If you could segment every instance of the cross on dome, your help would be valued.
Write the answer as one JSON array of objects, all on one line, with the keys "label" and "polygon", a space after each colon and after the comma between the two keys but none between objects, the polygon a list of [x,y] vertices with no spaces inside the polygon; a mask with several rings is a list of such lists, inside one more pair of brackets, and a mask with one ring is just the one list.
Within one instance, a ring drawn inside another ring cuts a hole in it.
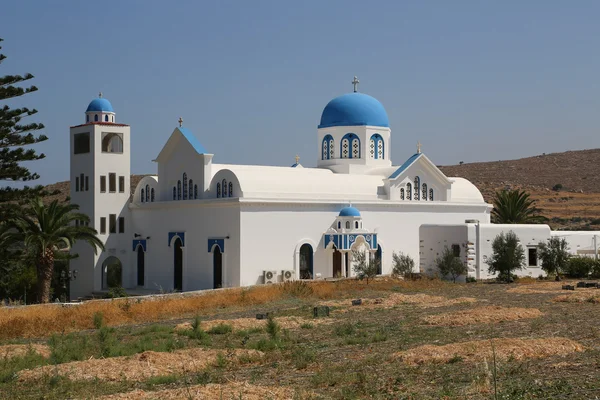
[{"label": "cross on dome", "polygon": [[295,163],[298,164],[300,159],[299,155],[296,155],[295,158]]},{"label": "cross on dome", "polygon": [[183,120],[180,116],[178,122],[179,123],[179,127],[182,127]]},{"label": "cross on dome", "polygon": [[422,145],[420,142],[417,142],[417,154],[420,154],[421,153],[421,149]]},{"label": "cross on dome", "polygon": [[352,83],[354,88],[353,91],[356,93],[358,91],[358,87],[359,81],[357,77],[358,76],[354,76],[354,78],[352,82],[350,83]]},{"label": "cross on dome", "polygon": [[101,98],[102,98],[102,92],[99,92],[99,93],[98,97]]}]

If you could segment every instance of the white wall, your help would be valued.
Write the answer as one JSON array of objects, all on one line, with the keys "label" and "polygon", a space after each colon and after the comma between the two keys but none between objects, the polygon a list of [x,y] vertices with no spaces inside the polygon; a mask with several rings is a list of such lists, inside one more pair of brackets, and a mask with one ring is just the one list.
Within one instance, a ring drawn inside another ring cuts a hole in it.
[{"label": "white wall", "polygon": [[598,252],[598,247],[600,247],[600,231],[554,231],[550,234],[554,237],[566,238],[569,248],[569,252],[573,255],[595,257]]}]

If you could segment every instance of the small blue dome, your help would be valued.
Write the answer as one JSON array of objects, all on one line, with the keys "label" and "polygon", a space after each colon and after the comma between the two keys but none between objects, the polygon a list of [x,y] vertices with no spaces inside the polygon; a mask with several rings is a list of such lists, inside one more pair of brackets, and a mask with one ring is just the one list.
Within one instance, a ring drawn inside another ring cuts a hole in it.
[{"label": "small blue dome", "polygon": [[389,122],[387,114],[382,104],[376,99],[368,95],[360,93],[350,93],[337,97],[330,101],[324,109],[321,118],[320,124],[317,128],[323,128],[339,126],[372,126],[389,127]]},{"label": "small blue dome", "polygon": [[360,212],[357,208],[353,207],[346,207],[342,209],[339,214],[340,217],[359,217],[361,216]]},{"label": "small blue dome", "polygon": [[103,98],[96,98],[90,102],[87,108],[86,112],[114,112],[113,108],[111,104],[107,99]]}]

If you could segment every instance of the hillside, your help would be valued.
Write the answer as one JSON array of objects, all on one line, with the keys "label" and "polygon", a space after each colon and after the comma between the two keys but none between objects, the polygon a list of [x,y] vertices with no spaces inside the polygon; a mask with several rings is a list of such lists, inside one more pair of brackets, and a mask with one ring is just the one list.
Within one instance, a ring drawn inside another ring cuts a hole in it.
[{"label": "hillside", "polygon": [[[475,184],[483,194],[488,202],[495,191],[504,188],[521,188],[531,193],[546,217],[551,218],[551,225],[556,229],[600,229],[600,214],[600,148],[591,150],[571,151],[559,153],[546,154],[514,160],[485,162],[439,167],[448,176],[466,178]],[[58,190],[58,194],[49,198],[67,201],[69,191],[69,182],[61,182],[47,186],[50,191]],[[138,183],[145,175],[131,175],[131,186],[132,192]],[[559,184],[563,186],[560,191],[553,191],[552,187]]]}]

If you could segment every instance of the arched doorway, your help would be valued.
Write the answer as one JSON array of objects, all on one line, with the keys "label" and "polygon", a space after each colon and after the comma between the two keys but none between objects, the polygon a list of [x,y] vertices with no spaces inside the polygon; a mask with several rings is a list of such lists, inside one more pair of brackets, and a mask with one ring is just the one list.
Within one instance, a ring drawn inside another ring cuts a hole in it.
[{"label": "arched doorway", "polygon": [[174,242],[174,290],[178,291],[182,291],[183,285],[183,256],[182,243],[181,238],[177,237]]},{"label": "arched doorway", "polygon": [[145,282],[145,253],[142,245],[138,245],[137,250],[137,285],[140,286],[144,286]]},{"label": "arched doorway", "polygon": [[380,245],[378,245],[377,250],[375,254],[375,261],[377,264],[377,275],[381,275],[382,273],[382,250]]},{"label": "arched doorway", "polygon": [[213,288],[221,288],[223,284],[222,281],[222,254],[221,250],[219,246],[214,246],[213,253]]},{"label": "arched doorway", "polygon": [[349,252],[345,252],[344,254],[345,260],[345,277],[349,277],[350,275],[350,269],[349,256]]},{"label": "arched doorway", "polygon": [[314,275],[313,274],[313,249],[311,245],[306,243],[301,246],[299,254],[300,260],[299,267],[299,271],[300,279],[312,279]]},{"label": "arched doorway", "polygon": [[105,259],[102,265],[102,289],[107,289],[114,288],[122,286],[122,265],[119,259],[113,256],[110,256],[106,259]]},{"label": "arched doorway", "polygon": [[342,253],[339,251],[334,246],[333,257],[333,277],[341,277],[342,271]]}]

